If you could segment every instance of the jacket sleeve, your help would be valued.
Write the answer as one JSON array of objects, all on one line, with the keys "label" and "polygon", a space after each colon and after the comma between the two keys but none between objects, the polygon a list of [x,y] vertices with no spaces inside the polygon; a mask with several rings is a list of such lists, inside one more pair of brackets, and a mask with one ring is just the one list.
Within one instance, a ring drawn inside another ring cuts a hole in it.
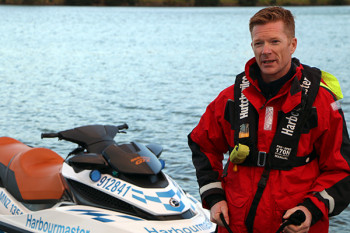
[{"label": "jacket sleeve", "polygon": [[325,125],[325,130],[321,137],[314,144],[316,151],[319,156],[319,162],[320,174],[315,183],[312,190],[305,200],[304,205],[310,209],[314,209],[313,214],[313,223],[322,217],[335,216],[342,212],[348,205],[350,201],[350,141],[343,112],[335,98],[332,98],[333,94],[320,87],[322,93],[319,100],[321,111],[318,111],[319,123]]},{"label": "jacket sleeve", "polygon": [[225,134],[225,130],[226,130],[231,128],[228,122],[224,119],[225,108],[227,100],[226,96],[222,92],[213,102],[211,102],[208,106],[199,123],[188,136],[188,140],[189,146],[192,152],[192,159],[196,172],[197,180],[199,185],[202,202],[205,208],[209,208],[217,202],[224,199],[224,193],[221,182],[221,177],[223,169],[223,154],[228,151],[229,144],[227,141],[227,134],[231,134],[228,130]]}]

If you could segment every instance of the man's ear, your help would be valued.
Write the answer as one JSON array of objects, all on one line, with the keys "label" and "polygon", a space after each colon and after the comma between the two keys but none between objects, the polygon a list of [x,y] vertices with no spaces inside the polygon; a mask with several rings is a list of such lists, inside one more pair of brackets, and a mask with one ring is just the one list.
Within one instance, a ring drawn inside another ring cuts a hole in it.
[{"label": "man's ear", "polygon": [[294,53],[297,47],[297,37],[296,39],[295,37],[291,39],[291,55]]}]

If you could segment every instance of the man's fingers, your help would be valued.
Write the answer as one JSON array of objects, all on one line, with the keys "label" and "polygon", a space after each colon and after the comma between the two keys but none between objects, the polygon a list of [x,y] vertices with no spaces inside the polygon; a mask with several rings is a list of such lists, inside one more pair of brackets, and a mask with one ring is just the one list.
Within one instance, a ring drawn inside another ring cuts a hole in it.
[{"label": "man's fingers", "polygon": [[211,215],[210,220],[212,222],[221,226],[223,226],[223,224],[220,218],[220,214],[218,212],[217,214]]},{"label": "man's fingers", "polygon": [[229,220],[228,209],[226,205],[223,209],[222,207],[222,213],[225,220],[227,224],[229,224]]},{"label": "man's fingers", "polygon": [[302,226],[297,226],[292,225],[285,227],[283,232],[286,233],[307,233],[309,231],[309,227],[301,225]]},{"label": "man's fingers", "polygon": [[217,203],[211,208],[210,213],[210,220],[215,223],[221,226],[224,226],[220,218],[220,214],[223,214],[224,217],[226,222],[228,223],[229,218],[228,215],[228,209],[226,201],[222,201]]}]

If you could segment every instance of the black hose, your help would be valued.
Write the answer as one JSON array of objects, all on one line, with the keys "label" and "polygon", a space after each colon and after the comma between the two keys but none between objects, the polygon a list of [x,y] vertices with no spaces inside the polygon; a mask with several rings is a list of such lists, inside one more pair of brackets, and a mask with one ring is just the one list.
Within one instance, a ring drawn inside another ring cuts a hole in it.
[{"label": "black hose", "polygon": [[220,218],[224,226],[229,233],[233,233],[231,229],[230,230],[229,226],[225,220],[225,219],[222,213],[220,213]]},{"label": "black hose", "polygon": [[276,233],[278,233],[282,232],[285,227],[289,225],[294,225],[298,226],[302,224],[305,221],[306,217],[304,212],[300,210],[297,210],[283,223],[277,231]]}]

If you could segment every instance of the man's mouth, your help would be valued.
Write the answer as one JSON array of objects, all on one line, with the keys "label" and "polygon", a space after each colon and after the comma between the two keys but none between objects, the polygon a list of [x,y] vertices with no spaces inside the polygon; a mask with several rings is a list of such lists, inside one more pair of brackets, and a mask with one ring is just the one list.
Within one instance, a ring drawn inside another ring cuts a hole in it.
[{"label": "man's mouth", "polygon": [[277,60],[263,60],[262,63],[265,64],[270,64],[276,61]]}]

